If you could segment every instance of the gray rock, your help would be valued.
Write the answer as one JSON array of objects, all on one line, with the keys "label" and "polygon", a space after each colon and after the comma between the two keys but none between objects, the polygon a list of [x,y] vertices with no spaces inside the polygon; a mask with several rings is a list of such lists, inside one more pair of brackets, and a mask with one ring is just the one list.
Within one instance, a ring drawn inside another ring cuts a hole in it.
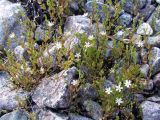
[{"label": "gray rock", "polygon": [[105,58],[107,58],[111,56],[111,51],[114,46],[113,45],[113,41],[107,41],[107,45],[106,49]]},{"label": "gray rock", "polygon": [[78,0],[73,0],[69,2],[69,5],[71,9],[72,10],[74,11],[72,12],[77,11],[79,10]]},{"label": "gray rock", "polygon": [[159,33],[160,29],[160,6],[158,6],[150,17],[147,22],[151,25],[155,32],[155,33]]},{"label": "gray rock", "polygon": [[156,87],[160,90],[160,73],[159,73],[155,75],[153,79],[153,81]]},{"label": "gray rock", "polygon": [[83,31],[87,33],[90,33],[91,31],[91,20],[87,17],[82,15],[79,15],[75,16],[69,16],[66,21],[65,23],[64,30],[64,35],[70,31],[71,32],[71,36],[72,35],[81,31]]},{"label": "gray rock", "polygon": [[154,11],[155,9],[156,8],[152,5],[147,5],[145,8],[140,11],[140,14],[143,16],[143,20],[146,21],[147,21]]},{"label": "gray rock", "polygon": [[149,64],[152,65],[155,60],[156,62],[156,59],[160,57],[160,49],[156,47],[153,47],[151,51],[151,57],[149,61]]},{"label": "gray rock", "polygon": [[[10,39],[11,43],[9,47],[13,49],[20,43],[18,42],[22,42],[26,40],[25,35],[26,31],[26,27],[22,24],[24,20],[28,20],[27,19],[25,16],[24,9],[23,8],[19,3],[16,3],[14,4],[6,0],[1,0],[0,3],[0,34],[1,38],[0,41],[0,46],[5,47],[3,48],[8,48],[7,41],[6,39]],[[19,14],[22,13],[24,14],[24,15]]]},{"label": "gray rock", "polygon": [[51,31],[49,32],[50,31],[41,26],[40,26],[36,28],[35,33],[35,37],[36,41],[44,41],[46,38],[47,40],[51,38],[52,34],[51,36]]},{"label": "gray rock", "polygon": [[147,81],[146,85],[144,86],[144,90],[147,91],[152,91],[154,87],[153,81],[152,80],[148,80],[150,81]]},{"label": "gray rock", "polygon": [[123,4],[123,9],[127,12],[132,14],[136,11],[138,10],[136,9],[143,9],[141,8],[145,7],[145,6],[147,2],[147,0],[139,0],[131,2],[133,1],[131,0],[124,0],[126,1],[122,0],[121,1],[122,6]]},{"label": "gray rock", "polygon": [[1,94],[0,101],[0,110],[12,110],[17,108],[19,103],[18,104],[18,100],[23,101],[24,101],[28,98],[29,94],[29,93],[24,91],[21,89],[13,89],[14,87],[11,81],[10,82],[10,77],[7,73],[3,72],[0,72],[0,96]]},{"label": "gray rock", "polygon": [[147,44],[152,46],[153,47],[160,47],[160,35],[155,36],[149,37],[148,36],[147,43]]},{"label": "gray rock", "polygon": [[87,83],[85,85],[80,88],[78,93],[81,98],[84,99],[92,99],[93,100],[97,98],[98,96],[98,92],[91,84]]},{"label": "gray rock", "polygon": [[142,118],[144,120],[159,120],[160,116],[160,104],[153,102],[148,101],[144,101],[141,105],[143,115]]},{"label": "gray rock", "polygon": [[139,102],[140,103],[144,101],[145,99],[143,95],[141,94],[135,94],[134,97],[135,95],[135,100]]},{"label": "gray rock", "polygon": [[95,5],[97,9],[97,11],[101,22],[105,17],[105,14],[103,10],[103,8],[107,10],[111,17],[112,16],[114,15],[114,8],[112,6],[108,6],[108,5],[101,3],[103,2],[98,2],[94,3],[93,1],[88,1],[85,5],[85,9],[87,12],[95,14],[96,13],[93,13],[95,7],[92,7]]},{"label": "gray rock", "polygon": [[153,34],[153,30],[149,24],[147,23],[143,23],[138,27],[137,32],[137,34],[142,35],[152,35]]},{"label": "gray rock", "polygon": [[150,69],[148,64],[145,64],[141,66],[140,71],[144,76],[144,78],[147,78],[148,77],[149,69]]},{"label": "gray rock", "polygon": [[86,112],[86,114],[90,117],[95,120],[101,120],[102,118],[102,110],[101,106],[97,103],[93,101],[89,100],[87,100],[83,102],[83,108]]},{"label": "gray rock", "polygon": [[160,71],[160,57],[159,57],[153,62],[152,67],[153,67],[152,70],[152,75],[154,75]]},{"label": "gray rock", "polygon": [[129,13],[126,13],[122,14],[119,18],[119,23],[117,23],[125,27],[129,25],[130,25],[130,24],[132,20],[132,15],[128,14]]},{"label": "gray rock", "polygon": [[29,120],[29,115],[24,111],[26,110],[19,109],[17,110],[16,110],[12,112],[6,114],[1,117],[0,116],[0,120]]},{"label": "gray rock", "polygon": [[79,115],[73,114],[69,114],[69,120],[92,120],[92,119]]},{"label": "gray rock", "polygon": [[[81,15],[76,15],[78,16],[71,16],[67,18],[64,28],[64,34],[67,38],[64,44],[64,47],[68,49],[71,49],[75,46],[73,45],[77,45],[79,43],[79,39],[75,36],[75,34],[80,32],[82,31],[88,34],[92,33],[91,32],[91,20],[85,16]],[[70,32],[70,35],[66,36],[69,32]]]},{"label": "gray rock", "polygon": [[37,116],[36,120],[68,120],[68,117],[65,115],[51,112],[50,110],[39,110],[41,111],[37,112]]},{"label": "gray rock", "polygon": [[160,0],[156,0],[157,3],[160,4]]},{"label": "gray rock", "polygon": [[70,86],[72,81],[74,80],[76,73],[77,72],[75,67],[73,67],[67,70],[64,70],[60,72],[61,73],[51,76],[52,77],[42,79],[42,81],[37,87],[34,92],[32,96],[33,101],[41,108],[47,107],[56,109],[61,108],[65,108],[69,107],[70,101],[70,93],[69,86]]},{"label": "gray rock", "polygon": [[[104,3],[104,0],[96,0],[96,2],[99,2]],[[93,0],[87,0],[87,2],[91,1],[95,1]]]},{"label": "gray rock", "polygon": [[18,45],[16,48],[15,46],[14,53],[16,57],[16,60],[19,61],[24,60],[22,59],[27,58],[27,55],[26,48],[21,47],[23,46]]},{"label": "gray rock", "polygon": [[147,98],[147,101],[156,102],[156,103],[160,103],[160,97],[158,96],[154,96]]}]

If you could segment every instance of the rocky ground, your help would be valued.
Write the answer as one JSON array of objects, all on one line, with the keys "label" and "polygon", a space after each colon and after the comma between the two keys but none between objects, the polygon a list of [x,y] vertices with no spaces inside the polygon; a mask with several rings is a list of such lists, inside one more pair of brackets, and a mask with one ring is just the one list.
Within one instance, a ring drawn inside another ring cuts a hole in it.
[{"label": "rocky ground", "polygon": [[[90,83],[87,83],[83,86],[80,89],[77,93],[79,99],[77,100],[80,107],[80,113],[78,114],[73,112],[69,114],[67,111],[69,107],[72,107],[71,99],[72,93],[70,88],[74,87],[74,83],[79,82],[77,76],[77,67],[73,67],[66,70],[64,70],[54,75],[42,79],[42,82],[31,92],[24,91],[23,89],[14,89],[14,88],[10,80],[10,75],[4,71],[0,71],[0,120],[29,120],[29,115],[25,110],[21,108],[17,109],[20,103],[19,103],[18,99],[27,103],[29,107],[30,111],[34,112],[37,117],[36,120],[103,120],[103,113],[102,106],[97,102],[98,96],[99,98],[98,92],[94,89]],[[160,120],[160,37],[159,33],[160,29],[160,0],[137,0],[139,3],[138,9],[135,9],[132,0],[127,0],[119,17],[119,24],[127,28],[131,28],[131,24],[134,19],[139,19],[142,15],[143,19],[141,24],[137,28],[136,32],[133,37],[137,40],[146,34],[148,37],[146,43],[151,46],[152,58],[147,60],[149,54],[147,49],[143,48],[138,52],[137,59],[137,63],[141,65],[141,71],[144,75],[144,79],[147,81],[147,85],[145,86],[144,90],[139,93],[134,96],[136,96],[142,110],[142,120]],[[25,50],[12,37],[12,33],[15,33],[16,38],[20,41],[26,41],[27,39],[24,32],[27,32],[27,26],[23,26],[21,23],[28,18],[17,13],[20,11],[25,13],[26,8],[15,0],[10,0],[11,2],[7,0],[0,0],[0,46],[4,49],[8,49],[6,44],[5,39],[11,38],[11,48],[17,56],[17,60],[21,59],[22,56],[24,56]],[[82,2],[78,2],[78,0],[72,0],[70,3],[70,8],[74,15],[67,17],[64,27],[64,34],[67,34],[69,30],[72,33],[79,32],[82,30],[88,34],[91,34],[91,31],[95,30],[94,26],[91,26],[91,21],[88,16],[83,14],[93,12],[92,4],[93,0],[82,0]],[[35,30],[33,35],[37,40],[41,42],[45,37],[46,30],[42,24],[43,18],[38,18],[38,25]],[[99,6],[99,13],[100,23],[104,18],[104,14],[101,9],[104,4],[105,0],[97,0],[96,4]],[[68,38],[64,44],[65,47],[71,49],[73,45],[78,43],[76,38]],[[118,31],[116,35],[117,40],[123,37],[124,31]],[[112,76],[109,76],[105,84],[106,87],[112,84]],[[79,7],[84,7],[85,13],[81,12],[78,14]],[[149,71],[152,67],[153,70],[150,76]],[[110,10],[111,14],[115,10],[111,8]],[[6,36],[5,29],[7,29],[8,33]],[[106,58],[110,55],[106,53]],[[152,26],[153,21],[156,25]],[[37,14],[41,14],[40,10]],[[136,11],[139,13],[135,15]],[[23,3],[27,3],[24,0]]]}]

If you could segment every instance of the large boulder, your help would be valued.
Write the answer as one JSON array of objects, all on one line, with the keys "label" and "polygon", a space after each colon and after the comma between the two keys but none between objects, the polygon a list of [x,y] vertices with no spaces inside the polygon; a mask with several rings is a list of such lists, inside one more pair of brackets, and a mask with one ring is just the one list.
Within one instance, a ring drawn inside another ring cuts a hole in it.
[{"label": "large boulder", "polygon": [[70,91],[69,86],[71,86],[71,84],[76,77],[76,69],[77,68],[73,67],[67,70],[64,70],[58,74],[52,76],[48,78],[44,78],[40,84],[37,87],[34,92],[32,96],[33,101],[41,108],[47,107],[57,109],[61,108],[65,108],[69,107],[70,103],[70,100],[69,100],[71,96],[70,95]]},{"label": "large boulder", "polygon": [[160,104],[153,102],[149,101],[145,101],[141,104],[142,112],[143,116],[142,117],[143,120],[159,120],[160,116]]},{"label": "large boulder", "polygon": [[[65,48],[70,49],[71,49],[75,46],[73,45],[77,45],[79,43],[79,39],[75,36],[76,33],[80,33],[83,32],[89,34],[91,33],[91,20],[87,17],[83,15],[78,15],[76,16],[71,16],[67,18],[64,28],[64,35],[68,37],[67,38],[64,44]],[[68,34],[69,32],[69,36]]]},{"label": "large boulder", "polygon": [[44,110],[42,109],[38,111],[36,116],[36,120],[68,120],[68,117],[66,115],[55,113],[49,110]]},{"label": "large boulder", "polygon": [[12,112],[6,114],[1,117],[0,116],[0,120],[29,120],[29,116],[26,111],[25,113],[25,110],[21,109],[17,109],[19,110],[16,110]]},{"label": "large boulder", "polygon": [[13,49],[14,48],[18,45],[19,42],[25,41],[26,38],[25,37],[26,30],[24,24],[23,26],[23,21],[26,19],[25,14],[25,12],[22,6],[18,3],[12,3],[6,0],[0,0],[0,38],[1,36],[0,42],[0,46],[7,48],[7,41],[9,38],[11,42],[10,47],[11,48]]},{"label": "large boulder", "polygon": [[29,94],[29,93],[24,91],[21,89],[14,89],[14,87],[11,81],[10,82],[10,77],[7,73],[3,72],[0,72],[0,96],[1,94],[0,101],[0,110],[12,110],[17,108],[19,104],[18,100],[19,101],[24,101],[28,98]]}]

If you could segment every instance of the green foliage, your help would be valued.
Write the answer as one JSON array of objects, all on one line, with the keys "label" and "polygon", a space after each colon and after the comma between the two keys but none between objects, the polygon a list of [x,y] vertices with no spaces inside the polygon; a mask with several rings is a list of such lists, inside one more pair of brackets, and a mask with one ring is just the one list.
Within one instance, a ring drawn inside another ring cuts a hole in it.
[{"label": "green foliage", "polygon": [[[90,81],[98,91],[100,96],[98,101],[101,103],[104,111],[104,118],[108,118],[112,113],[118,110],[124,111],[128,109],[132,110],[135,103],[132,98],[134,94],[142,88],[139,81],[141,80],[140,71],[140,65],[137,64],[137,50],[131,38],[134,32],[135,32],[136,24],[131,29],[128,43],[124,43],[123,39],[118,41],[114,37],[117,31],[122,30],[126,30],[121,26],[117,26],[115,23],[117,22],[121,9],[121,3],[117,2],[113,4],[111,0],[106,1],[108,6],[112,6],[116,11],[112,17],[104,5],[103,11],[105,14],[105,18],[103,21],[103,25],[105,30],[103,35],[99,29],[99,23],[98,12],[95,5],[95,10],[91,19],[96,22],[96,33],[90,33],[94,35],[89,37],[86,33],[79,33],[75,35],[79,40],[79,44],[75,46],[70,50],[64,47],[63,44],[67,38],[66,36],[61,36],[62,32],[62,26],[64,23],[63,19],[69,14],[67,10],[68,8],[68,0],[59,0],[59,6],[52,0],[47,0],[47,4],[49,7],[49,13],[53,22],[57,22],[58,30],[56,31],[59,35],[55,38],[49,39],[49,37],[46,37],[43,44],[38,47],[38,49],[35,49],[36,40],[33,39],[31,33],[34,28],[31,21],[26,21],[25,25],[29,26],[30,30],[26,34],[28,37],[28,42],[20,45],[26,50],[27,56],[29,56],[28,61],[24,57],[19,61],[15,59],[16,57],[14,53],[10,50],[6,51],[6,59],[0,59],[0,70],[5,70],[11,75],[12,81],[16,87],[29,91],[33,90],[39,83],[42,78],[50,75],[50,73],[58,72],[64,69],[66,69],[72,66],[76,66],[79,71],[79,79],[82,85],[86,83],[86,81]],[[114,86],[111,87],[112,92],[111,94],[107,94],[104,88],[104,83],[106,79],[110,74],[114,74],[116,81],[116,85],[120,85],[124,88],[118,92]],[[134,119],[132,112],[122,112],[126,119]],[[106,49],[111,49],[111,55],[109,58],[105,58]],[[123,102],[119,107],[116,102],[116,98],[122,98]],[[126,80],[131,81],[131,87],[127,88],[125,85]],[[107,43],[109,41],[113,41],[113,48],[108,48]],[[56,57],[56,62],[53,67],[52,64],[54,60],[53,55],[49,51],[51,50]],[[56,42],[60,44],[60,49],[55,49]],[[30,115],[33,120],[35,115],[31,113]],[[40,6],[44,9],[46,9],[45,4]],[[117,120],[120,119],[119,116],[115,116]],[[10,40],[8,40],[8,45],[10,45]],[[124,4],[125,0],[123,0]],[[92,39],[88,38],[92,37]],[[78,57],[75,55],[79,55]],[[108,63],[112,63],[111,65]],[[46,51],[46,53],[43,52]]]}]

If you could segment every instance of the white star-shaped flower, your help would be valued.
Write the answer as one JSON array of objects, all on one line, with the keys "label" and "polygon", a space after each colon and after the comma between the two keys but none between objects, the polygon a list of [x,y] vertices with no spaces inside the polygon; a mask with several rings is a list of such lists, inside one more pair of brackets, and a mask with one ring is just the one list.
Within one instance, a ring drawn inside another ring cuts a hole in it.
[{"label": "white star-shaped flower", "polygon": [[100,34],[101,35],[103,36],[107,34],[106,33],[105,31],[101,31]]},{"label": "white star-shaped flower", "polygon": [[115,69],[111,68],[110,71],[110,73],[115,73]]},{"label": "white star-shaped flower", "polygon": [[79,59],[81,56],[81,54],[80,53],[76,53],[75,57]]},{"label": "white star-shaped flower", "polygon": [[64,33],[66,34],[66,36],[70,36],[71,34],[70,30],[69,32]]},{"label": "white star-shaped flower", "polygon": [[105,91],[108,95],[112,93],[112,91],[110,87],[108,88],[106,88]]},{"label": "white star-shaped flower", "polygon": [[86,31],[83,30],[80,30],[79,33],[82,34]]},{"label": "white star-shaped flower", "polygon": [[55,24],[52,22],[48,21],[48,24],[46,24],[50,27],[51,27]]},{"label": "white star-shaped flower", "polygon": [[121,90],[124,88],[120,86],[122,85],[120,84],[117,86],[115,86],[116,90],[116,91],[121,92]]},{"label": "white star-shaped flower", "polygon": [[79,84],[78,80],[74,80],[70,83],[74,86],[75,86]]},{"label": "white star-shaped flower", "polygon": [[118,105],[118,106],[122,104],[123,103],[124,103],[122,99],[123,98],[116,98],[116,102]]},{"label": "white star-shaped flower", "polygon": [[32,71],[31,70],[30,66],[29,68],[28,66],[25,71],[28,72]]},{"label": "white star-shaped flower", "polygon": [[131,80],[126,80],[125,83],[124,83],[127,88],[129,88],[131,85]]},{"label": "white star-shaped flower", "polygon": [[43,74],[45,73],[45,71],[43,67],[40,68],[40,73]]},{"label": "white star-shaped flower", "polygon": [[85,42],[85,47],[87,48],[91,46],[92,45],[88,42]]},{"label": "white star-shaped flower", "polygon": [[88,13],[84,13],[83,16],[83,17],[87,17],[88,15]]},{"label": "white star-shaped flower", "polygon": [[62,44],[59,42],[57,42],[56,44],[56,48],[58,51],[61,47],[62,49]]},{"label": "white star-shaped flower", "polygon": [[15,38],[15,33],[12,33],[8,36],[11,38]]},{"label": "white star-shaped flower", "polygon": [[144,45],[145,44],[141,41],[137,41],[136,43],[138,47],[143,47]]},{"label": "white star-shaped flower", "polygon": [[95,39],[93,35],[89,35],[88,39],[91,40]]}]

